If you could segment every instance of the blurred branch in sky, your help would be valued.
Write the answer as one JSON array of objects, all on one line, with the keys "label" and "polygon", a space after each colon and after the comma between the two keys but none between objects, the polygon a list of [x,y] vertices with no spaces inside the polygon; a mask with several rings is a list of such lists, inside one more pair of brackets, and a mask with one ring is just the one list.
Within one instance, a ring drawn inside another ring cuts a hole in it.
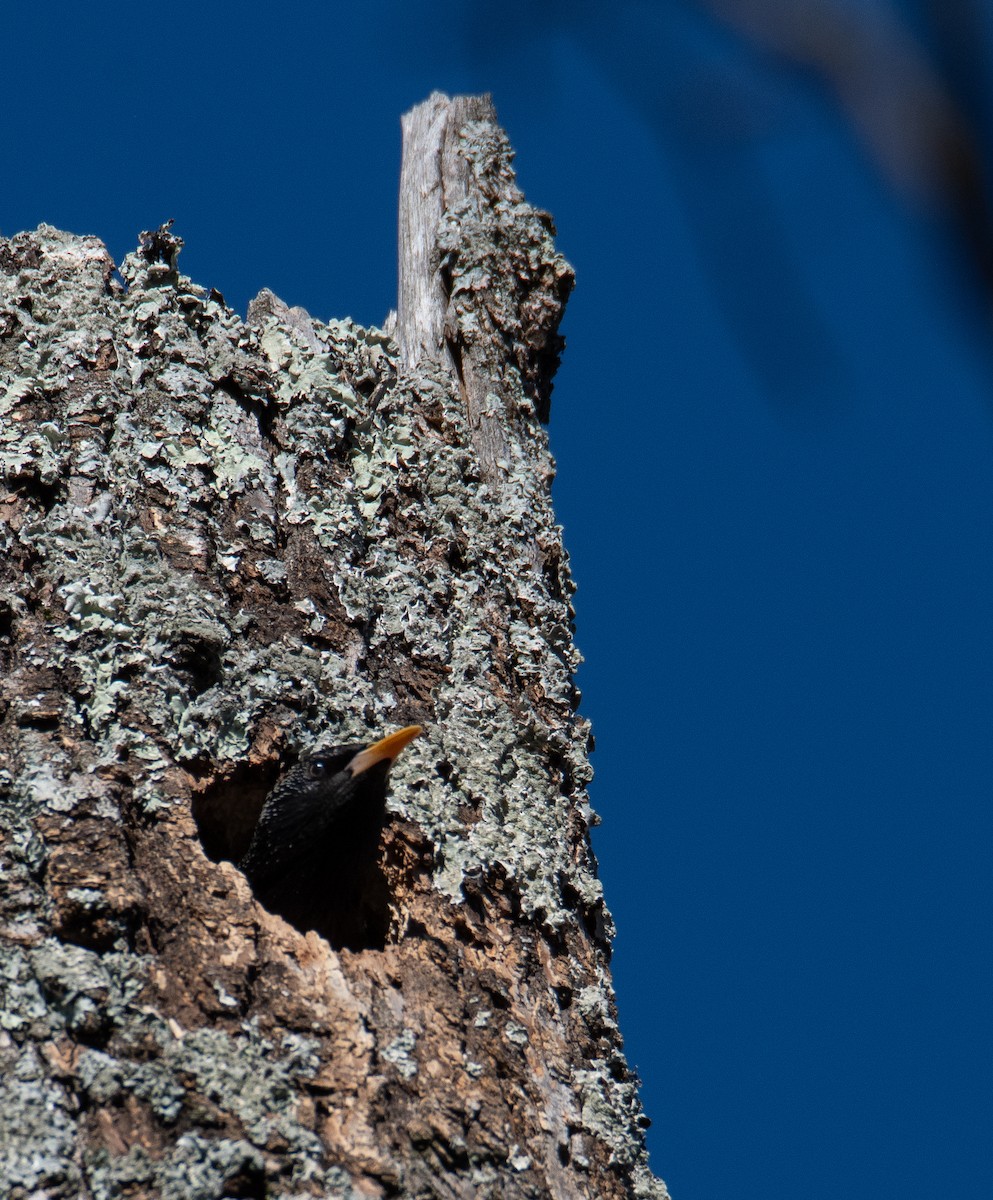
[{"label": "blurred branch in sky", "polygon": [[[701,264],[738,348],[768,395],[791,406],[843,392],[844,359],[815,297],[823,257],[784,183],[784,140],[823,137],[834,112],[839,130],[848,127],[871,162],[908,206],[907,221],[929,211],[961,251],[951,277],[962,301],[975,297],[979,281],[984,315],[993,305],[993,241],[976,104],[988,88],[982,53],[985,11],[973,0],[925,0],[915,23],[889,0],[615,0],[609,5],[596,0],[493,0],[446,12],[463,25],[468,47],[482,57],[501,51],[533,54],[536,44],[561,36],[579,48],[651,129],[679,195]],[[823,167],[826,198],[844,203],[845,190]],[[805,150],[796,151],[801,169],[810,169]]]},{"label": "blurred branch in sky", "polygon": [[982,157],[974,116],[956,99],[967,76],[976,84],[976,58],[983,43],[982,23],[971,0],[938,0],[929,4],[933,45],[930,54],[914,34],[905,16],[882,0],[870,3],[847,0],[701,0],[702,5],[757,44],[815,73],[828,84],[853,127],[882,173],[903,192],[945,211],[967,243],[969,261],[979,273],[988,292],[993,292],[993,239]]}]

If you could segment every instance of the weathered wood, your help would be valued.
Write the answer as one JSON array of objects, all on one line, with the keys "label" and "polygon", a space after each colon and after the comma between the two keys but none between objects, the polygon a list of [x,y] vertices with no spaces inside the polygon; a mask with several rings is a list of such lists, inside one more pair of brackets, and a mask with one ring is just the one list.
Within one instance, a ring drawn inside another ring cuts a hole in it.
[{"label": "weathered wood", "polygon": [[[163,228],[121,264],[122,285],[102,244],[45,227],[0,242],[0,1175],[0,1196],[66,1198],[272,1196],[578,1198],[665,1197],[647,1166],[636,1084],[623,1059],[608,971],[610,927],[587,838],[588,725],[576,712],[569,575],[547,490],[552,468],[538,410],[550,387],[558,315],[571,274],[549,245],[548,224],[511,191],[508,147],[484,101],[458,101],[443,178],[463,177],[461,199],[440,206],[445,361],[431,352],[431,305],[408,300],[404,359],[381,331],[316,320],[263,291],[243,320],[177,270],[178,238]],[[365,739],[411,722],[426,728],[397,764],[380,854],[385,889],[375,939],[341,953],[262,908],[237,867],[267,789],[303,749]]]},{"label": "weathered wood", "polygon": [[513,155],[488,96],[453,98],[437,93],[403,117],[403,155],[400,198],[398,343],[403,364],[412,369],[429,361],[448,364],[458,382],[484,477],[490,479],[508,471],[512,444],[520,440],[532,412],[547,421],[552,382],[563,343],[557,330],[575,279],[571,267],[554,248],[551,216],[526,204],[511,166]]},{"label": "weathered wood", "polygon": [[[441,278],[437,238],[445,208],[454,198],[445,186],[445,146],[452,146],[453,124],[461,116],[467,116],[469,98],[457,97],[454,101],[437,91],[401,118],[402,144],[398,232],[398,302],[396,339],[404,365],[414,368],[426,359],[440,360],[445,345],[443,336],[448,297]],[[472,98],[475,119],[494,118],[493,107],[488,97]],[[449,176],[448,185],[454,190],[459,174]]]}]

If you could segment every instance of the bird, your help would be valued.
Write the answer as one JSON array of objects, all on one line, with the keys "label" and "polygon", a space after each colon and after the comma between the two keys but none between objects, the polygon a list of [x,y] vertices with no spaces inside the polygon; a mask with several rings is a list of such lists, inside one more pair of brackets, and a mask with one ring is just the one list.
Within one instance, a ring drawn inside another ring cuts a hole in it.
[{"label": "bird", "polygon": [[375,855],[385,818],[388,774],[393,762],[406,746],[424,731],[420,725],[409,725],[370,744],[359,743],[333,746],[306,755],[279,779],[264,803],[248,849],[238,865],[264,908],[279,915],[301,931],[316,930],[336,948],[364,949],[383,945],[389,921],[388,892]]}]

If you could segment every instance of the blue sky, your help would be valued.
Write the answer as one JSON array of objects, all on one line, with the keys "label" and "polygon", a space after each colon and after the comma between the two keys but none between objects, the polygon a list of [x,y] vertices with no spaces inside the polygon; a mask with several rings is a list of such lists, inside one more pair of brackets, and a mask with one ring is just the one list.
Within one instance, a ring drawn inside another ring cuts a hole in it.
[{"label": "blue sky", "polygon": [[614,970],[628,1055],[643,1077],[653,1163],[679,1200],[989,1195],[991,1176],[991,782],[993,774],[993,367],[990,324],[941,218],[892,188],[823,85],[770,58],[681,0],[509,4],[387,0],[377,5],[177,3],[166,8],[96,2],[65,17],[52,6],[19,7],[5,16],[5,173],[0,230],[5,236],[43,221],[103,238],[119,260],[141,231],[172,217],[186,244],[181,268],[241,311],[263,285],[317,315],[379,323],[394,302],[399,115],[431,91],[492,91],[529,199],[555,214],[561,248],[578,270],[549,430],[560,469],[554,492],[576,575],[584,708],[597,730],[595,805],[605,821],[594,837],[609,902],[620,928]]}]

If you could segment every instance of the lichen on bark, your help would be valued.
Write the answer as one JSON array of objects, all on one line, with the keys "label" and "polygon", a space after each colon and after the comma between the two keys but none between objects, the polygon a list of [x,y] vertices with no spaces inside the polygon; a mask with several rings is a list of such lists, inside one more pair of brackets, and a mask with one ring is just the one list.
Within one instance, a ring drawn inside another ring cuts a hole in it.
[{"label": "lichen on bark", "polygon": [[[636,1083],[623,1058],[607,967],[611,929],[588,842],[588,724],[577,714],[568,567],[548,495],[553,468],[535,397],[547,395],[559,316],[546,312],[548,281],[567,277],[543,220],[515,192],[514,222],[538,221],[531,280],[484,239],[454,236],[467,211],[445,211],[438,252],[465,282],[476,265],[516,312],[541,292],[542,320],[514,323],[515,350],[502,365],[493,415],[507,453],[487,461],[460,378],[443,356],[404,362],[387,333],[345,321],[318,322],[264,290],[243,319],[178,271],[179,239],[167,228],[145,235],[117,272],[101,243],[45,227],[0,242],[0,453],[3,574],[0,598],[0,857],[5,885],[0,901],[0,1150],[12,1195],[665,1196],[647,1169]],[[381,849],[391,917],[385,945],[339,953],[261,909],[236,866],[266,792],[288,760],[321,742],[360,740],[413,721],[427,731],[398,761]],[[485,152],[488,176],[514,184],[505,138],[476,124],[459,141],[470,167]],[[469,308],[462,303],[449,339],[465,342]],[[473,226],[505,193],[481,191]]]}]

